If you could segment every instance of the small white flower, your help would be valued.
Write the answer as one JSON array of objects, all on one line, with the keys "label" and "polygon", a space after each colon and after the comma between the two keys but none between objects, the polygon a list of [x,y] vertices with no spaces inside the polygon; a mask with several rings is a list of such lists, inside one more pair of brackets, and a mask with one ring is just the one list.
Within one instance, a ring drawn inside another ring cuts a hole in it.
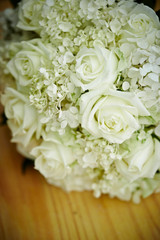
[{"label": "small white flower", "polygon": [[130,85],[126,80],[124,83],[123,81],[122,88],[124,91],[125,91],[129,89]]},{"label": "small white flower", "polygon": [[64,22],[59,24],[59,28],[64,32],[68,32],[72,29],[73,25],[69,22]]},{"label": "small white flower", "polygon": [[50,7],[54,6],[55,2],[54,0],[46,0],[46,4]]},{"label": "small white flower", "polygon": [[63,62],[64,64],[69,63],[71,63],[74,59],[74,57],[72,53],[70,52],[66,52],[64,56],[64,61]]},{"label": "small white flower", "polygon": [[96,154],[92,152],[87,152],[89,153],[85,153],[82,158],[83,164],[82,166],[85,168],[88,167],[92,168],[96,168],[98,165],[96,161],[97,161],[97,155]]},{"label": "small white flower", "polygon": [[111,29],[113,33],[118,33],[121,28],[121,23],[117,20],[119,19],[115,19],[111,21],[110,24]]},{"label": "small white flower", "polygon": [[57,93],[57,86],[54,84],[50,85],[49,85],[46,91],[49,97],[53,98]]},{"label": "small white flower", "polygon": [[[77,110],[77,108],[72,107],[68,110],[66,110],[62,111],[61,115],[59,119],[61,122],[61,123],[65,121],[65,123],[66,123],[72,128],[74,128],[78,127],[79,123],[79,116]],[[67,125],[65,124],[65,125],[66,127]],[[64,127],[64,124],[62,124],[63,125]]]}]

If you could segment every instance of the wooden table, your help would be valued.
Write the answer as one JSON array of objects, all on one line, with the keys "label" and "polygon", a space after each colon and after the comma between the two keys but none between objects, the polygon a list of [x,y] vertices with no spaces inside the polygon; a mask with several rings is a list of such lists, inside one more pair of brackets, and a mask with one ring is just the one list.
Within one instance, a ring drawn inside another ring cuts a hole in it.
[{"label": "wooden table", "polygon": [[[27,168],[25,173],[22,173],[22,167],[23,157],[18,154],[16,150],[15,145],[10,143],[10,133],[7,127],[0,127],[0,240],[78,240],[76,239],[85,240],[142,240],[156,240],[160,239],[160,194],[155,194],[145,199],[138,205],[128,202],[123,202],[117,199],[110,199],[108,196],[104,195],[98,199],[94,198],[91,192],[78,192],[66,193],[60,189],[49,185],[39,173],[31,167]],[[1,1],[0,6],[6,7],[7,1]]]}]

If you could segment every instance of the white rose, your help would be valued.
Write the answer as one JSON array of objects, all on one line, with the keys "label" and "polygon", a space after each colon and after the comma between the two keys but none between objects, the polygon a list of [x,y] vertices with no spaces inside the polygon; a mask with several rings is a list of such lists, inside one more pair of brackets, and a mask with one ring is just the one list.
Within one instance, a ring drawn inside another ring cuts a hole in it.
[{"label": "white rose", "polygon": [[116,80],[117,74],[118,61],[114,53],[105,48],[96,46],[95,48],[91,48],[83,47],[79,52],[77,56],[75,70],[76,70],[76,74],[71,76],[71,78],[73,82],[76,86],[80,86],[83,90],[91,89],[95,89],[101,87],[106,89],[107,88],[112,85],[115,80]]},{"label": "white rose", "polygon": [[149,135],[145,141],[145,142],[138,141],[135,136],[131,141],[122,144],[122,152],[121,152],[124,156],[121,160],[117,160],[116,163],[117,170],[125,177],[129,180],[133,181],[139,178],[153,178],[156,172],[160,167],[160,142],[156,139],[154,139],[150,136]]},{"label": "white rose", "polygon": [[6,88],[5,93],[6,94],[3,94],[1,99],[4,106],[5,114],[8,119],[7,123],[12,132],[12,137],[13,135],[12,141],[18,143],[22,144],[25,148],[28,145],[33,137],[37,140],[40,138],[41,130],[42,126],[40,122],[39,117],[36,110],[33,106],[31,106],[26,96],[11,88]]},{"label": "white rose", "polygon": [[41,141],[42,141],[41,139],[37,140],[37,139],[33,137],[26,146],[23,145],[23,141],[22,143],[18,142],[16,145],[17,151],[23,156],[29,159],[35,160],[34,159],[34,157],[31,153],[32,149],[39,145],[40,145]]},{"label": "white rose", "polygon": [[108,93],[103,94],[103,93],[97,91],[93,91],[86,93],[81,96],[80,103],[81,123],[82,127],[88,131],[89,133],[98,138],[104,138],[111,143],[121,143],[130,138],[133,133],[141,127],[138,120],[138,116],[149,116],[149,113],[141,102],[136,95],[130,93],[111,90],[108,90]]},{"label": "white rose", "polygon": [[63,189],[67,191],[78,191],[91,190],[92,188],[93,180],[89,175],[87,171],[78,164],[74,164],[74,166],[72,166],[72,172],[65,177],[64,179],[54,180],[53,178],[47,179],[49,183],[62,188]]},{"label": "white rose", "polygon": [[25,86],[31,83],[33,75],[37,73],[42,66],[49,65],[49,58],[51,57],[50,50],[52,50],[46,47],[48,46],[43,45],[41,41],[39,39],[35,39],[27,42],[22,42],[21,45],[22,49],[16,53],[16,55],[8,62],[7,66],[9,71],[18,82],[18,84]]},{"label": "white rose", "polygon": [[40,26],[40,20],[42,20],[41,11],[43,10],[41,10],[43,6],[43,1],[27,0],[23,0],[20,4],[19,10],[18,13],[19,23],[18,21],[17,27],[19,27],[21,29],[29,31],[35,31],[39,32]]},{"label": "white rose", "polygon": [[51,181],[52,178],[52,180],[56,179],[56,180],[65,178],[68,173],[70,173],[71,170],[69,165],[75,161],[73,152],[71,147],[65,145],[59,141],[57,137],[56,136],[54,140],[54,134],[52,138],[51,135],[47,138],[47,137],[45,139],[40,146],[37,147],[32,150],[31,154],[36,157],[35,162],[35,168],[40,171],[41,174],[45,177]]},{"label": "white rose", "polygon": [[146,6],[138,4],[130,13],[130,17],[127,24],[124,27],[122,31],[122,40],[125,41],[126,41],[126,39],[132,42],[137,42],[138,46],[143,48],[147,48],[149,44],[153,43],[155,39],[156,31],[156,29],[160,29],[160,25],[159,20],[155,12],[150,8]]}]

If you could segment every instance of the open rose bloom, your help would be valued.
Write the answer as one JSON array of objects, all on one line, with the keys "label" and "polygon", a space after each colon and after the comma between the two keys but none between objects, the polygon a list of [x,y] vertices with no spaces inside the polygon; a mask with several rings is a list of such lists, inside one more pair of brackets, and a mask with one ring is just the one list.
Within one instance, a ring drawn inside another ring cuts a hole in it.
[{"label": "open rose bloom", "polygon": [[2,18],[4,31],[0,49],[1,56],[0,60],[1,64],[0,77],[2,87],[1,98],[8,125],[12,133],[12,142],[16,143],[19,152],[34,161],[35,167],[50,183],[69,191],[93,190],[94,196],[99,197],[102,193],[125,200],[132,200],[137,204],[140,199],[160,190],[160,22],[155,12],[150,8],[142,4],[138,4],[131,0],[43,0],[39,1],[33,0],[22,0],[17,9],[4,11]]}]

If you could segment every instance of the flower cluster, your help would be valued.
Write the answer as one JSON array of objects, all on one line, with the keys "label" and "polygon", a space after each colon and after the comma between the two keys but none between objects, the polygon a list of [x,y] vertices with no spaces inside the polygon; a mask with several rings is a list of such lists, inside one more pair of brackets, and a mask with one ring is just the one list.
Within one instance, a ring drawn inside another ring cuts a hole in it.
[{"label": "flower cluster", "polygon": [[4,38],[1,42],[0,56],[1,69],[0,74],[4,89],[1,98],[8,121],[8,125],[12,132],[12,141],[16,143],[19,151],[24,155],[34,160],[36,169],[41,172],[48,182],[69,191],[74,190],[93,190],[96,197],[104,193],[125,200],[131,199],[135,202],[139,202],[141,196],[145,197],[160,189],[160,38],[160,22],[154,11],[143,4],[138,4],[131,0],[39,0],[22,0],[18,9],[18,19],[13,9],[11,14],[14,19],[11,29],[10,39],[7,38],[8,34],[4,34]]}]

